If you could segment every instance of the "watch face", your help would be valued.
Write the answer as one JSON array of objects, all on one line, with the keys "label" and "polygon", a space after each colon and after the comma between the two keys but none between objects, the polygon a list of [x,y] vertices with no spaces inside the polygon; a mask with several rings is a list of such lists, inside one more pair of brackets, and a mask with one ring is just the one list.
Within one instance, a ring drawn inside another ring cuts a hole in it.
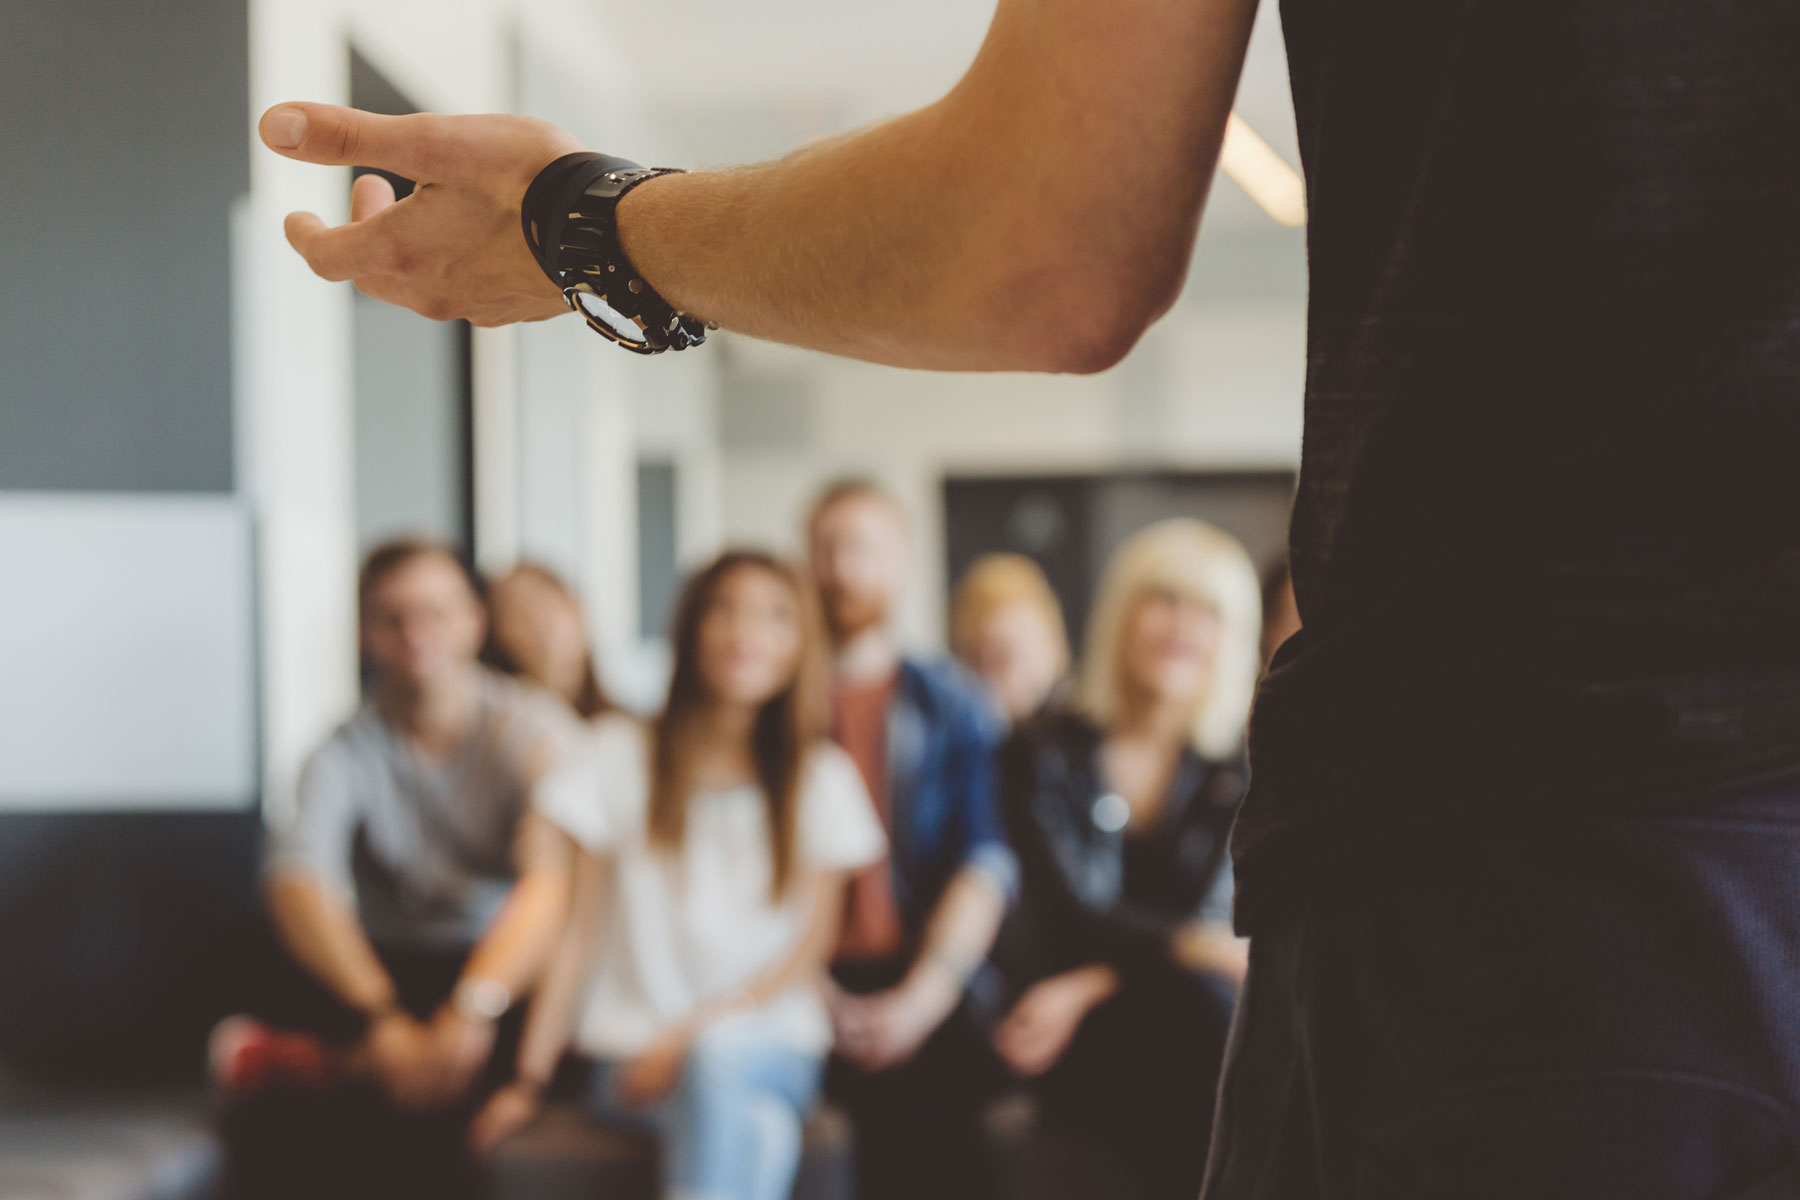
[{"label": "watch face", "polygon": [[571,289],[573,301],[587,317],[604,325],[618,340],[634,346],[648,345],[648,339],[643,329],[635,320],[624,315],[583,284]]},{"label": "watch face", "polygon": [[492,979],[464,980],[455,990],[453,1003],[467,1015],[490,1021],[499,1019],[510,1008],[512,999],[510,991],[504,984]]}]

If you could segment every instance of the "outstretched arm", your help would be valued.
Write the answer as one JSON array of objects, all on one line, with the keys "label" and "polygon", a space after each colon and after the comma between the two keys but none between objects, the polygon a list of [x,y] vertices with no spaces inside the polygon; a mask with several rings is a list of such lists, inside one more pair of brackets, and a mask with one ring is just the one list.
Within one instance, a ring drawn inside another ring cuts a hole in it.
[{"label": "outstretched arm", "polygon": [[[751,335],[895,365],[950,369],[1097,371],[1118,360],[1178,293],[1218,154],[1254,14],[1256,0],[1001,0],[986,42],[963,80],[937,104],[768,164],[741,170],[662,177],[636,188],[620,207],[624,248],[644,277],[677,307]],[[432,316],[495,324],[557,316],[562,303],[526,251],[516,218],[524,189],[540,168],[579,145],[553,125],[523,117],[384,117],[323,105],[287,104],[265,113],[261,132],[271,148],[310,162],[381,166],[432,185],[397,203],[378,176],[359,180],[349,224],[330,230],[308,213],[289,217],[288,237],[318,273]]]}]

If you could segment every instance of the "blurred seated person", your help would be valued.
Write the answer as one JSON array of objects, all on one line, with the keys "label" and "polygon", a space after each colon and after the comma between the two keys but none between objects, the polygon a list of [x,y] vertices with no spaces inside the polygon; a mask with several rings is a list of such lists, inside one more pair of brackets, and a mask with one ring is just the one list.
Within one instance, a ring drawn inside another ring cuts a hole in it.
[{"label": "blurred seated person", "polygon": [[1040,567],[1030,557],[998,552],[978,559],[959,581],[952,600],[951,637],[952,653],[984,683],[996,706],[1009,725],[1021,722],[1042,710],[1061,689],[1069,668],[1070,654],[1062,610]]},{"label": "blurred seated person", "polygon": [[893,617],[907,578],[909,530],[896,499],[867,481],[845,481],[825,490],[807,523],[811,556],[834,656],[833,735],[858,765],[889,836],[890,856],[852,878],[832,970],[832,1006],[837,1040],[829,1090],[855,1123],[860,1200],[993,1194],[980,1122],[985,1086],[1000,1074],[971,999],[1016,881],[1017,866],[998,823],[993,764],[1000,726],[978,688],[957,668],[926,663],[901,653]]},{"label": "blurred seated person", "polygon": [[662,1139],[664,1195],[709,1200],[786,1200],[799,1162],[802,1122],[817,1097],[832,1030],[818,987],[836,935],[846,872],[881,858],[884,841],[855,765],[826,738],[826,656],[809,589],[796,572],[761,554],[725,554],[690,583],[679,607],[673,639],[675,658],[665,711],[648,729],[625,715],[602,719],[581,751],[537,790],[538,809],[580,845],[573,914],[546,982],[532,1004],[513,1083],[497,1094],[470,1130],[476,1149],[486,1149],[531,1119],[565,1052],[574,1047],[584,1102],[599,1120],[646,1129]]},{"label": "blurred seated person", "polygon": [[468,1114],[505,1065],[494,1063],[502,1020],[533,984],[549,956],[568,906],[570,859],[565,840],[529,811],[529,793],[580,728],[564,704],[477,663],[486,621],[475,578],[453,549],[410,539],[382,545],[367,557],[359,581],[361,644],[367,675],[364,703],[305,764],[291,813],[271,829],[265,869],[268,912],[281,945],[297,968],[259,1021],[235,1018],[214,1035],[214,1068],[233,1103],[227,1117],[229,1189],[241,1196],[474,1195],[477,1182],[459,1136]]},{"label": "blurred seated person", "polygon": [[1262,582],[1262,612],[1261,657],[1266,670],[1277,650],[1302,628],[1288,560],[1285,555],[1273,561],[1265,571]]},{"label": "blurred seated person", "polygon": [[490,585],[488,603],[492,625],[486,659],[505,673],[527,680],[563,699],[583,718],[591,721],[616,709],[600,682],[580,601],[571,587],[557,573],[537,562],[520,562]]},{"label": "blurred seated person", "polygon": [[1204,1168],[1214,1095],[1235,995],[1247,967],[1247,945],[1232,934],[1228,833],[1248,777],[1240,753],[1258,667],[1259,598],[1255,568],[1232,537],[1196,521],[1174,520],[1144,529],[1115,555],[1100,584],[1073,709],[1020,728],[1001,755],[1003,811],[1022,869],[1021,894],[995,953],[1015,1000],[994,1033],[994,1046],[1016,1076],[1031,1083],[1047,1133],[1097,1140],[1116,1157],[1118,1181],[1110,1196],[1194,1200]]}]

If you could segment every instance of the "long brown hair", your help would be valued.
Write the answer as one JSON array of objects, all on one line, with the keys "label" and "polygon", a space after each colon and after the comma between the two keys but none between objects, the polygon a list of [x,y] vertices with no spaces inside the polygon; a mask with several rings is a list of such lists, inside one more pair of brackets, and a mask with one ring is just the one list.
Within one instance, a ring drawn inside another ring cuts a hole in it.
[{"label": "long brown hair", "polygon": [[[616,710],[616,705],[600,683],[591,648],[582,663],[582,673],[576,694],[570,704],[582,718],[590,719]],[[507,579],[522,576],[535,578],[549,587],[580,612],[581,603],[573,588],[551,568],[534,561],[520,561],[490,587],[490,609],[493,603],[492,596]],[[526,672],[513,658],[499,639],[497,622],[490,621],[488,637],[482,660],[511,676],[524,677]]]},{"label": "long brown hair", "polygon": [[768,806],[774,897],[784,894],[793,872],[800,786],[808,752],[827,732],[826,685],[828,668],[823,631],[812,589],[796,569],[762,552],[738,550],[724,553],[688,580],[678,605],[671,637],[674,661],[666,704],[652,726],[653,758],[648,820],[651,843],[667,848],[678,846],[684,837],[690,788],[687,779],[687,754],[696,718],[712,700],[698,661],[701,626],[723,581],[739,570],[756,569],[777,578],[791,593],[799,619],[800,636],[796,668],[788,686],[760,706],[752,730],[752,753],[761,790]]}]

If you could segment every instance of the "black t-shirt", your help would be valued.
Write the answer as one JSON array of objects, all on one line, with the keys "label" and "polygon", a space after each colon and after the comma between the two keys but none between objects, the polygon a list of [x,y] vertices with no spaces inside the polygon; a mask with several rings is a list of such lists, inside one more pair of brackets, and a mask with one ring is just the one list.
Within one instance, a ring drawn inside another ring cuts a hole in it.
[{"label": "black t-shirt", "polygon": [[1291,544],[1303,635],[1278,658],[1252,716],[1253,786],[1236,834],[1241,922],[1374,845],[1414,852],[1501,823],[1678,805],[1800,773],[1800,176],[1800,4],[1793,0],[1283,0],[1283,13],[1308,191],[1311,288],[1305,446]]}]

